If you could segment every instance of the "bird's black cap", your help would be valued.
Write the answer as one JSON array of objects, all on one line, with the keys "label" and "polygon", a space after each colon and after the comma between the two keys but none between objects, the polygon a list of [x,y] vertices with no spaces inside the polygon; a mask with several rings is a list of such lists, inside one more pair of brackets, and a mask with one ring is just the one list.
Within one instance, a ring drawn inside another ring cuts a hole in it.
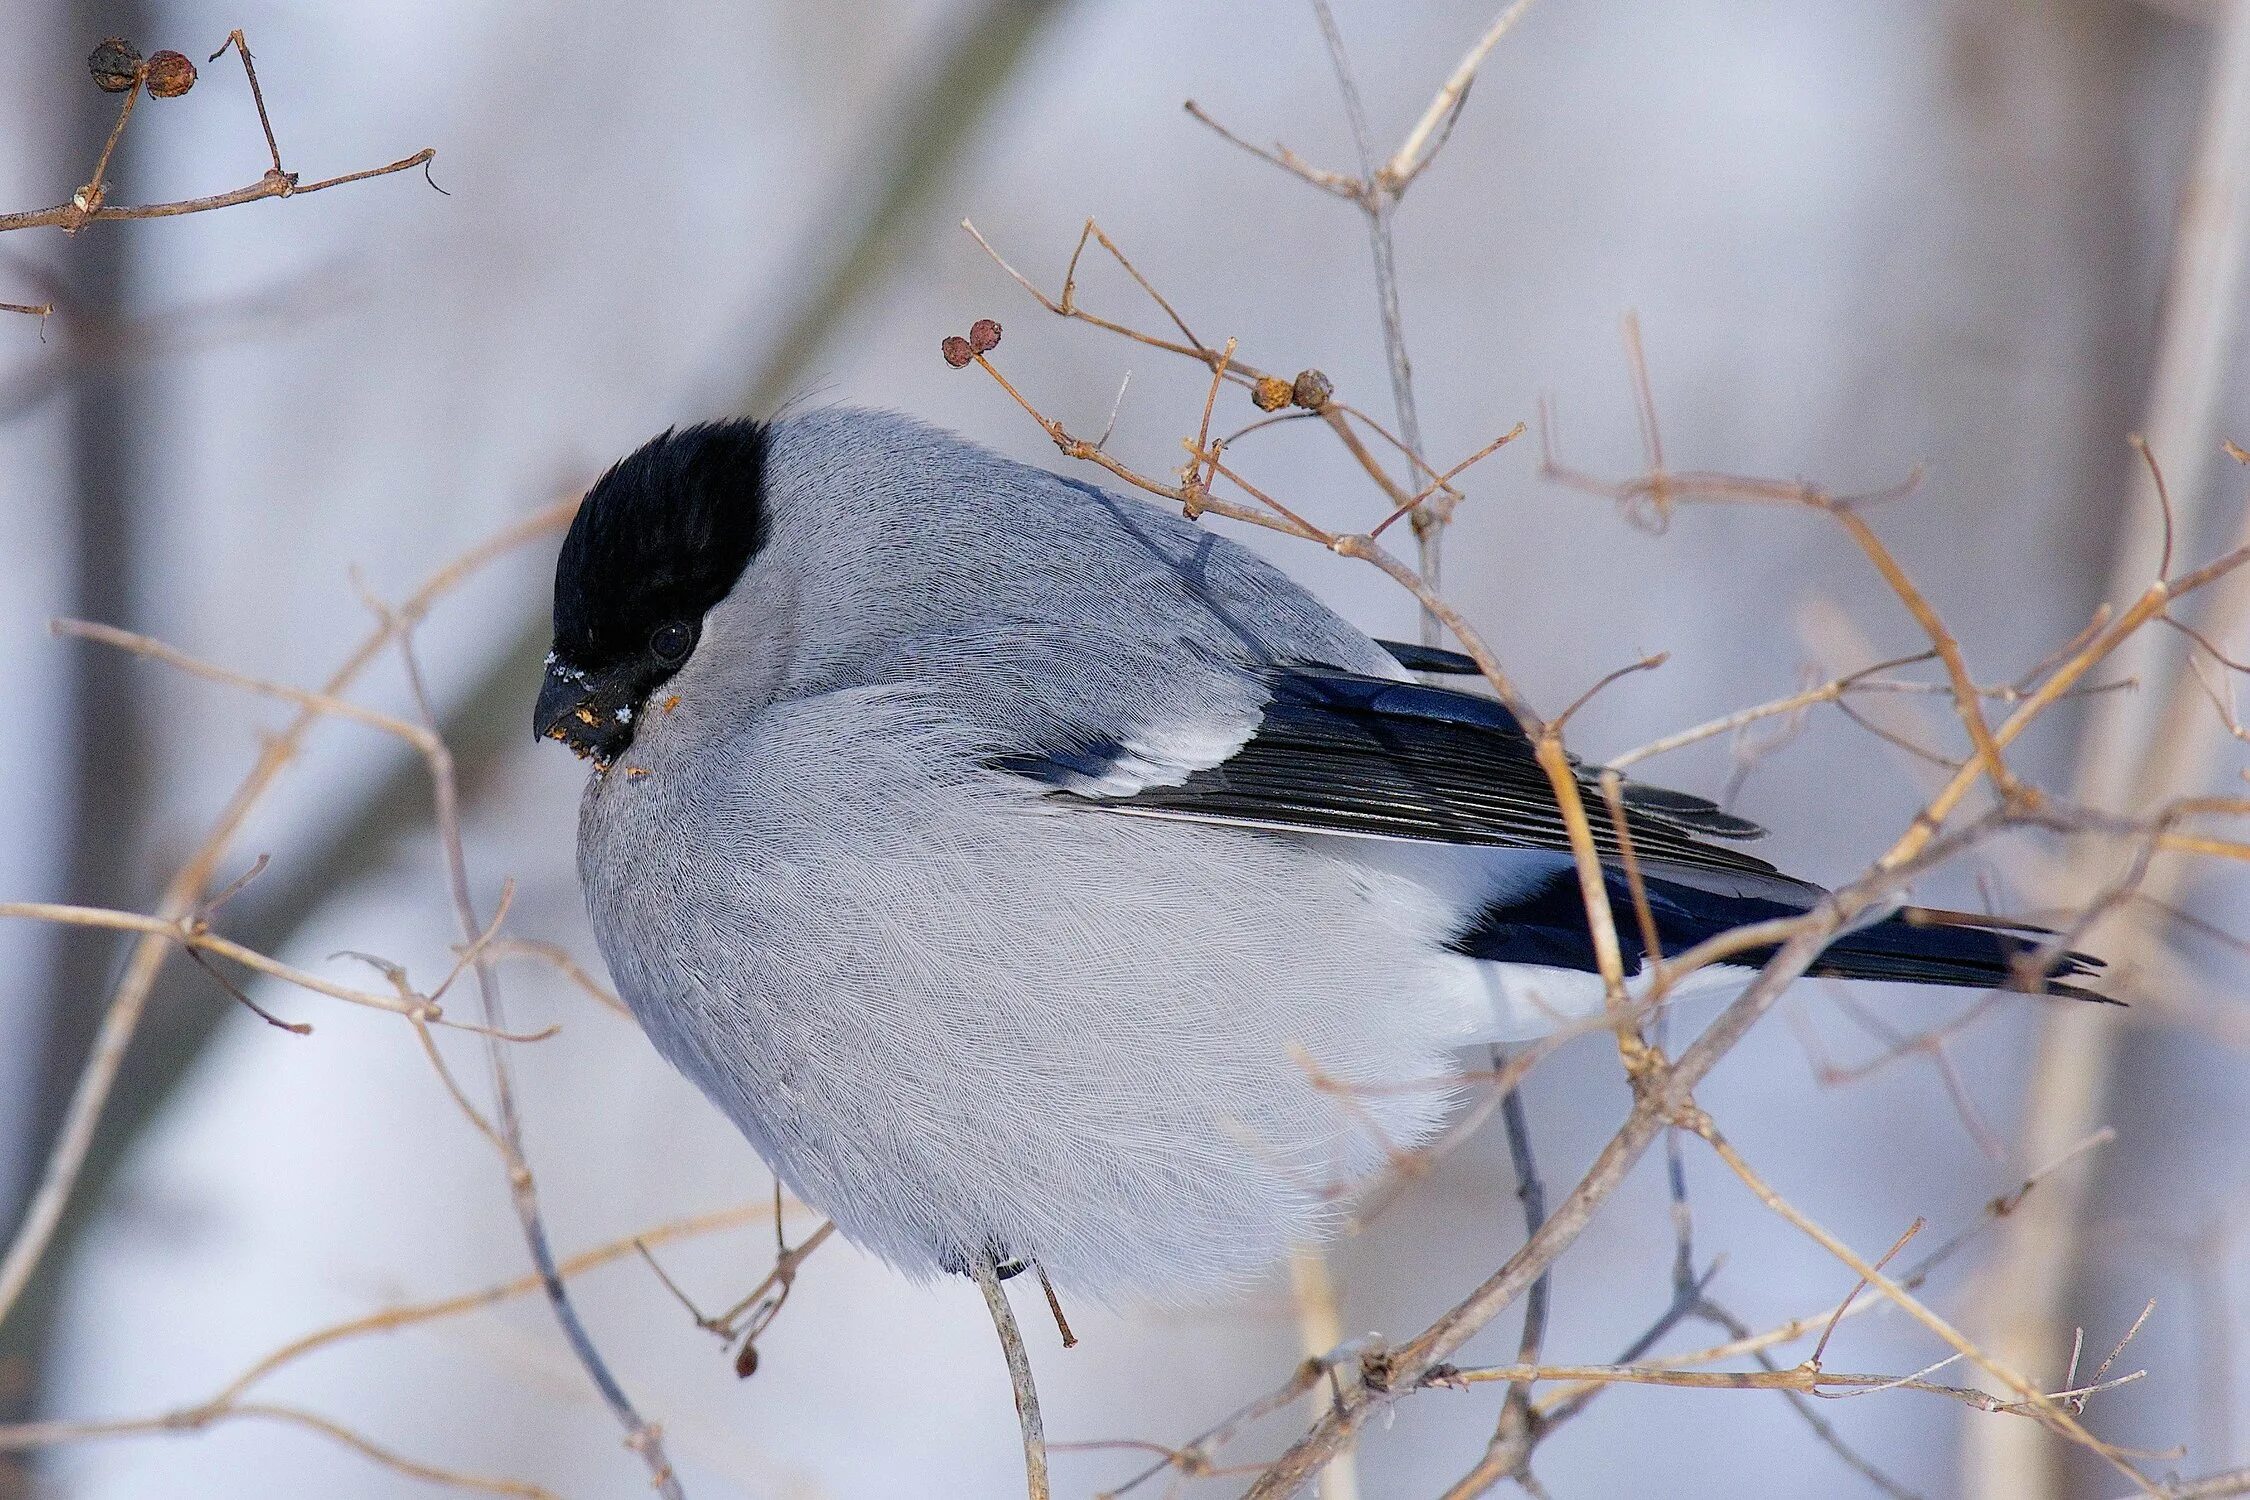
[{"label": "bird's black cap", "polygon": [[764,493],[767,428],[741,419],[667,431],[612,467],[588,492],[563,543],[556,570],[552,649],[535,719],[536,734],[561,739],[583,755],[606,761],[623,751],[643,700],[691,656],[704,614],[728,594],[765,541],[767,521]]}]

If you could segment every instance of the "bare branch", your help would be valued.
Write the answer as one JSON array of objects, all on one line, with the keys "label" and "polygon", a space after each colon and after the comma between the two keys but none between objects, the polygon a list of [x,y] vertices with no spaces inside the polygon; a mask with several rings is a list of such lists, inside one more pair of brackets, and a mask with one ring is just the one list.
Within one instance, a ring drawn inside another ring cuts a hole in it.
[{"label": "bare branch", "polygon": [[[685,1500],[684,1491],[663,1447],[660,1429],[642,1417],[599,1351],[576,1309],[555,1259],[523,1141],[523,1130],[506,1051],[488,1039],[487,1054],[496,1107],[497,1123],[489,1126],[439,1065],[456,1100],[487,1139],[498,1148],[525,1243],[553,1316],[574,1356],[625,1433],[625,1443],[649,1468],[651,1487],[666,1500]],[[435,820],[444,857],[447,886],[465,944],[463,960],[474,974],[486,1025],[496,1031],[506,1024],[497,977],[482,950],[489,935],[477,916],[461,834],[458,793],[452,758],[437,731],[437,718],[414,652],[411,624],[398,628],[393,639],[419,713],[436,801]],[[368,600],[386,626],[394,619],[389,608]]]},{"label": "bare branch", "polygon": [[1049,1500],[1051,1492],[1046,1448],[1038,1397],[1026,1350],[999,1275],[999,1264],[996,1256],[989,1252],[972,1262],[972,1273],[992,1317],[1013,1387],[1024,1449],[1028,1500]]},{"label": "bare branch", "polygon": [[[179,942],[170,931],[149,930],[135,947],[110,1001],[87,1063],[25,1215],[0,1262],[0,1319],[12,1310],[48,1248],[79,1177],[97,1125],[162,964]],[[198,909],[239,831],[324,714],[306,707],[268,742],[206,836],[170,881],[159,903],[155,920],[176,924]],[[441,598],[491,562],[565,525],[577,506],[575,496],[505,528],[436,572],[398,610],[397,619],[361,643],[322,687],[324,696],[340,696],[391,643],[397,626],[417,620]]]},{"label": "bare branch", "polygon": [[1533,0],[1516,0],[1502,11],[1465,54],[1378,175],[1388,193],[1399,196],[1434,160],[1450,135],[1475,80],[1495,47],[1529,9]]}]

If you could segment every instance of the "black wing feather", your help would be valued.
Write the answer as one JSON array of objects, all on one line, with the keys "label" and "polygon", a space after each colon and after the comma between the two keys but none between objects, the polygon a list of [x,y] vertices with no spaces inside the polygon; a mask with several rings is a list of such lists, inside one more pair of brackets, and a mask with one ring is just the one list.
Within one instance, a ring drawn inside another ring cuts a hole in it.
[{"label": "black wing feather", "polygon": [[1378,638],[1375,643],[1409,671],[1435,675],[1476,676],[1482,672],[1473,658],[1461,653],[1442,648]]},{"label": "black wing feather", "polygon": [[[1371,707],[1375,713],[1392,712],[1409,701],[1402,694],[1418,694],[1403,711],[1420,716],[1487,725],[1516,737],[1527,757],[1530,753],[1529,740],[1512,712],[1493,700],[1423,684],[1403,684],[1308,668],[1297,675],[1323,677],[1332,682],[1350,681],[1394,692],[1376,692]],[[1758,824],[1728,813],[1706,797],[1628,780],[1623,783],[1621,795],[1629,811],[1648,813],[1695,834],[1743,842],[1763,837],[1767,831]],[[1444,674],[1476,675],[1481,671],[1469,657],[1448,651],[1381,640],[1377,642],[1410,670]],[[1591,788],[1602,767],[1591,767],[1582,779]]]},{"label": "black wing feather", "polygon": [[[1505,706],[1489,699],[1417,683],[1370,677],[1321,666],[1269,672],[1270,697],[1254,735],[1226,762],[1194,773],[1178,786],[1148,787],[1128,797],[1084,799],[1121,813],[1364,836],[1557,851],[1570,848],[1561,813],[1521,723]],[[1635,852],[1645,862],[1738,876],[1786,879],[1768,862],[1705,840],[1755,838],[1762,830],[1693,795],[1626,783],[1624,799]],[[1606,861],[1621,858],[1620,845],[1593,778],[1598,773],[1579,768],[1596,845]],[[1045,752],[1057,784],[1085,771],[1090,747],[1081,743]],[[1016,755],[1002,762],[1011,770],[1039,776],[1039,757]]]}]

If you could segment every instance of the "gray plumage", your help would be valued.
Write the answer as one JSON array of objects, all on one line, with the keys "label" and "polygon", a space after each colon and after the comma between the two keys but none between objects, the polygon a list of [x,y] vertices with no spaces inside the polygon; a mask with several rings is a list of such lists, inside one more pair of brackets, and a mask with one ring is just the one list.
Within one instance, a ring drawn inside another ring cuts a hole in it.
[{"label": "gray plumage", "polygon": [[[1598,1002],[1598,988],[1568,962],[1537,962],[1557,942],[1547,905],[1495,926],[1488,914],[1564,869],[1524,790],[1461,812],[1462,842],[1431,835],[1424,823],[1468,804],[1458,783],[1509,730],[1457,696],[1413,687],[1393,657],[1249,551],[1173,513],[1026,467],[894,415],[826,409],[785,418],[757,434],[759,527],[740,577],[712,584],[684,665],[617,670],[613,707],[592,711],[594,627],[559,624],[542,731],[631,740],[588,781],[581,812],[579,864],[597,939],[622,995],[660,1051],[737,1123],[789,1188],[858,1242],[909,1272],[958,1271],[985,1254],[1037,1262],[1061,1286],[1103,1298],[1195,1296],[1241,1282],[1324,1229],[1345,1189],[1441,1125],[1465,1044],[1541,1033]],[[1817,891],[1702,837],[1745,832],[1696,799],[1651,792],[1649,834],[1676,842],[1682,922],[1702,891],[1803,906]],[[1353,804],[1357,766],[1392,744],[1384,726],[1408,727],[1402,772],[1374,813]],[[575,569],[601,545],[631,550],[614,515],[586,520]],[[669,599],[687,586],[668,576],[615,584]],[[1311,694],[1293,739],[1277,728],[1294,693]],[[604,486],[656,483],[622,468]]]}]

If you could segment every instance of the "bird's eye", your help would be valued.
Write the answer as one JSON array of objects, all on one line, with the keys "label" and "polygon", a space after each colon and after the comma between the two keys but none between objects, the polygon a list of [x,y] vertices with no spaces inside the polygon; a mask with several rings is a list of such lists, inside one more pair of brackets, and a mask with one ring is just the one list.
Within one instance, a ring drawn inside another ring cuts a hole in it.
[{"label": "bird's eye", "polygon": [[662,664],[676,665],[685,660],[694,646],[695,634],[693,628],[684,622],[672,621],[659,626],[653,633],[650,640],[650,651]]}]

